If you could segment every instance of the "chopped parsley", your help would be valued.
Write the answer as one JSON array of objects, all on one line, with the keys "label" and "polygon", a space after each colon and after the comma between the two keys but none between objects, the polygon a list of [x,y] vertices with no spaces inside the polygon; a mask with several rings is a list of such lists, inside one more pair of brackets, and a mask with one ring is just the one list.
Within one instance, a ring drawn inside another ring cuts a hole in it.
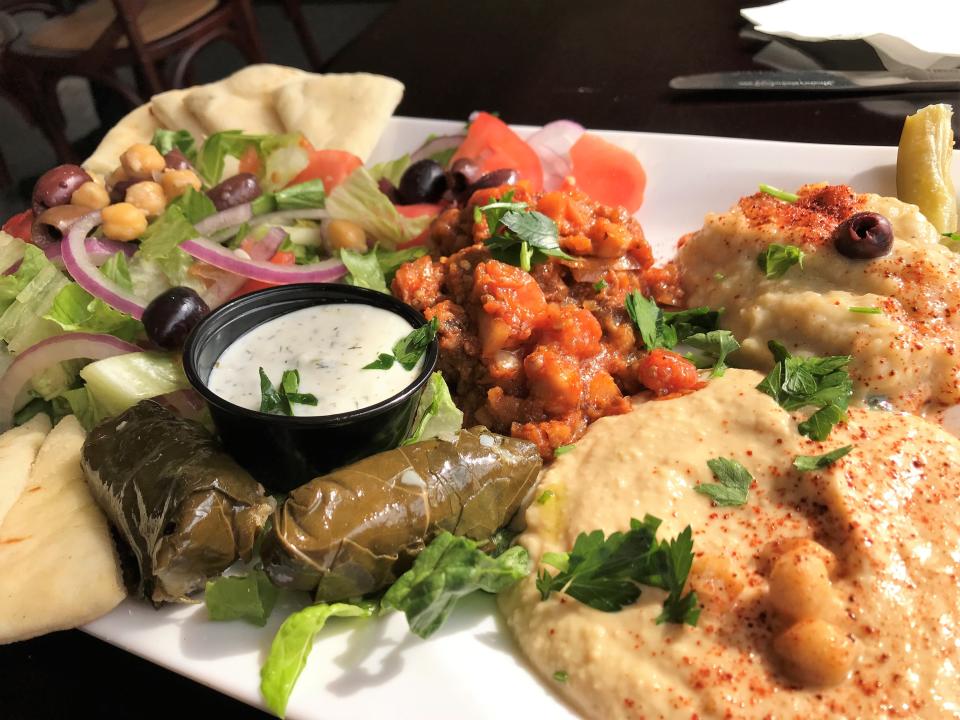
[{"label": "chopped parsley", "polygon": [[558,670],[553,673],[553,678],[556,682],[563,683],[567,681],[569,676],[567,672],[562,670]]},{"label": "chopped parsley", "polygon": [[953,232],[951,233],[942,233],[942,235],[946,240],[945,245],[952,250],[956,251],[960,251],[960,232]]},{"label": "chopped parsley", "polygon": [[540,494],[536,500],[537,504],[543,505],[551,500],[557,496],[553,490],[547,489]]},{"label": "chopped parsley", "polygon": [[696,333],[685,338],[683,342],[699,352],[689,354],[688,358],[700,369],[713,367],[711,377],[718,377],[723,375],[727,366],[725,362],[728,355],[740,348],[740,344],[729,330],[714,330],[704,333]]},{"label": "chopped parsley", "polygon": [[791,355],[781,343],[772,340],[767,344],[777,364],[756,388],[771,396],[788,412],[811,406],[818,408],[812,415],[798,425],[800,433],[820,442],[828,437],[834,425],[844,419],[854,389],[847,368],[852,356],[800,357]]},{"label": "chopped parsley", "polygon": [[749,489],[753,482],[753,477],[743,465],[732,459],[719,457],[707,461],[707,465],[719,483],[700,484],[695,487],[695,491],[711,498],[715,507],[725,506],[730,507],[746,505]]},{"label": "chopped parsley", "polygon": [[506,192],[503,198],[474,208],[474,223],[485,221],[491,236],[485,243],[495,259],[516,266],[529,272],[533,265],[544,263],[551,257],[574,259],[559,248],[557,223],[542,213],[529,209],[526,203],[513,201],[513,190]]},{"label": "chopped parsley", "polygon": [[560,456],[570,452],[575,448],[575,444],[568,444],[559,446],[554,450],[554,456]]},{"label": "chopped parsley", "polygon": [[780,189],[770,185],[761,183],[759,186],[759,190],[764,193],[786,202],[793,203],[799,200],[799,195],[786,191]]},{"label": "chopped parsley", "polygon": [[555,576],[545,570],[541,571],[535,583],[544,601],[554,592],[562,592],[595,609],[606,612],[615,612],[635,602],[641,594],[641,585],[659,588],[669,593],[657,622],[696,625],[700,612],[695,592],[682,593],[694,558],[692,532],[689,525],[673,540],[657,540],[656,533],[662,521],[647,514],[642,522],[632,518],[629,531],[615,532],[605,538],[602,530],[579,534],[570,553],[546,553],[542,560],[560,570]]},{"label": "chopped parsley", "polygon": [[802,269],[805,252],[796,246],[773,243],[758,255],[757,262],[767,279],[776,279],[781,277],[794,265],[798,265]]},{"label": "chopped parsley", "polygon": [[380,353],[376,360],[363,367],[363,369],[381,370],[388,369],[396,362],[408,371],[413,369],[436,336],[439,328],[439,318],[435,317],[427,323],[411,332],[394,345],[392,354]]},{"label": "chopped parsley", "polygon": [[721,281],[725,280],[726,276],[722,273],[718,272],[716,272],[713,277],[715,281]]},{"label": "chopped parsley", "polygon": [[797,470],[804,471],[814,471],[828,467],[852,451],[853,447],[851,444],[817,456],[811,456],[799,455],[794,460],[793,465]]},{"label": "chopped parsley", "polygon": [[298,370],[294,369],[284,371],[281,378],[279,389],[274,387],[264,369],[260,366],[259,371],[261,394],[260,412],[291,416],[293,415],[292,404],[298,404],[316,406],[318,401],[315,395],[307,393],[299,393],[300,378]]},{"label": "chopped parsley", "polygon": [[598,293],[603,291],[608,285],[605,280],[601,278],[601,279],[594,283],[593,288]]},{"label": "chopped parsley", "polygon": [[848,307],[848,311],[853,313],[868,314],[882,314],[883,310],[879,307],[867,306],[852,306]]}]

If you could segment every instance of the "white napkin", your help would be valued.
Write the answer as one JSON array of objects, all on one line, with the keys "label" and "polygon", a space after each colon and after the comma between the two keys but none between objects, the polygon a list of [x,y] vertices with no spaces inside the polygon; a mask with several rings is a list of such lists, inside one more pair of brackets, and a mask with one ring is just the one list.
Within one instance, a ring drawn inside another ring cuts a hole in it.
[{"label": "white napkin", "polygon": [[875,49],[886,67],[892,71],[915,68],[929,70],[960,67],[960,0],[784,0],[773,5],[743,9],[740,13],[761,32],[804,41],[863,39]]}]

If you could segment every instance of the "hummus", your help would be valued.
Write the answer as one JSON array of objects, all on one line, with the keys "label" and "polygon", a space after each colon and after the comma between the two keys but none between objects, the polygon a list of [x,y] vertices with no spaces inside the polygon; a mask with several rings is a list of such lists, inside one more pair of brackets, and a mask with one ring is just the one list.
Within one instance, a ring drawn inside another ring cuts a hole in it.
[{"label": "hummus", "polygon": [[[520,539],[536,561],[546,551],[570,551],[579,532],[626,530],[630,521],[648,513],[664,520],[657,537],[672,538],[691,525],[695,558],[689,581],[704,606],[697,627],[655,624],[666,593],[644,586],[638,602],[612,614],[594,610],[559,592],[542,602],[532,575],[499,597],[509,625],[534,667],[581,712],[592,718],[933,718],[960,717],[960,441],[914,415],[855,408],[823,444],[799,436],[795,418],[755,388],[762,378],[754,371],[731,370],[696,393],[664,401],[634,401],[634,412],[598,420],[572,451],[559,458],[542,476],[541,497],[526,511],[527,529]],[[718,456],[741,462],[755,478],[745,506],[717,507],[694,487],[714,481],[706,462]],[[796,454],[815,455],[849,444],[855,449],[826,469],[801,473],[791,465]]]},{"label": "hummus", "polygon": [[[707,215],[703,229],[683,239],[676,259],[689,306],[724,307],[721,326],[732,331],[743,347],[734,359],[739,364],[765,370],[773,364],[766,341],[781,340],[794,354],[853,355],[850,370],[859,398],[882,395],[900,409],[917,412],[926,404],[952,405],[960,400],[960,257],[942,245],[937,231],[913,205],[871,194],[855,194],[845,186],[809,186],[800,189],[801,201],[789,204],[762,193],[744,198],[727,213]],[[830,237],[836,226],[850,215],[863,211],[878,212],[891,222],[895,237],[891,253],[873,260],[850,260],[836,251]],[[767,279],[757,265],[757,255],[772,243],[800,246],[805,253],[802,266],[794,265],[781,278]],[[881,314],[850,312],[850,307],[880,308]]]}]

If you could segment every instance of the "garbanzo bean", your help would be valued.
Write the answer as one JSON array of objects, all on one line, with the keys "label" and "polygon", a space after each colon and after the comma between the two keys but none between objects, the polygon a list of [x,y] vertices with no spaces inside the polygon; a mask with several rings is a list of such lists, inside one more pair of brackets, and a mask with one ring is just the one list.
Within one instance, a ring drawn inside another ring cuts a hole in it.
[{"label": "garbanzo bean", "polygon": [[787,618],[798,619],[824,617],[832,607],[835,600],[828,568],[822,558],[805,546],[800,546],[784,554],[776,560],[769,577],[769,601],[774,608]]},{"label": "garbanzo bean", "polygon": [[105,237],[112,240],[121,241],[128,241],[136,239],[146,230],[147,220],[144,212],[132,204],[124,202],[108,206],[101,211],[103,220],[102,229]]},{"label": "garbanzo bean", "polygon": [[138,143],[133,145],[121,155],[121,162],[128,175],[134,178],[144,179],[151,178],[154,172],[161,172],[165,167],[165,159],[154,146],[143,143]]},{"label": "garbanzo bean", "polygon": [[835,685],[845,680],[851,669],[855,658],[855,648],[853,642],[836,626],[821,619],[806,619],[796,623],[774,639],[773,648],[783,661],[785,671],[794,680],[808,686],[824,686]]},{"label": "garbanzo bean", "polygon": [[689,582],[692,589],[696,591],[699,598],[708,610],[721,611],[729,609],[736,601],[744,589],[744,582],[738,575],[737,570],[731,561],[722,555],[707,553],[695,558],[689,576]]},{"label": "garbanzo bean", "polygon": [[73,205],[88,208],[92,210],[99,210],[109,205],[110,201],[109,195],[106,189],[101,185],[93,181],[89,181],[84,183],[72,193],[70,203]]},{"label": "garbanzo bean", "polygon": [[164,171],[161,177],[160,182],[168,202],[178,197],[187,191],[188,187],[199,191],[202,186],[200,178],[191,170],[185,169],[183,170],[171,169]]},{"label": "garbanzo bean", "polygon": [[358,252],[366,252],[367,248],[366,238],[364,230],[358,224],[345,220],[332,220],[324,226],[328,246],[330,250],[346,249]]},{"label": "garbanzo bean", "polygon": [[130,186],[125,192],[125,201],[135,206],[141,210],[149,217],[154,217],[162,213],[166,206],[166,198],[163,188],[159,183],[151,181],[142,181]]}]

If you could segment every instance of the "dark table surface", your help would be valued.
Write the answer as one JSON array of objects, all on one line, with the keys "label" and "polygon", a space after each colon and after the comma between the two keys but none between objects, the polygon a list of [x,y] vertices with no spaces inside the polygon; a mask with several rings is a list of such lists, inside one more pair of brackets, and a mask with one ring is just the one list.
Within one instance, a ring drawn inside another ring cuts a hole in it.
[{"label": "dark table surface", "polygon": [[[746,26],[737,13],[742,4],[733,0],[459,0],[401,0],[331,62],[330,71],[367,71],[391,75],[406,83],[406,92],[398,114],[463,120],[474,109],[497,110],[509,122],[539,124],[558,118],[573,118],[590,127],[832,143],[897,144],[903,115],[932,102],[960,102],[960,97],[944,95],[890,95],[871,98],[827,95],[775,95],[675,94],[666,85],[675,75],[741,69],[765,69],[754,58],[767,42],[740,36]],[[0,717],[10,720],[62,718],[78,713],[100,718],[254,718],[264,714],[75,630],[0,648]],[[830,67],[848,69],[880,68],[876,55],[863,43],[829,43],[801,48]]]}]

